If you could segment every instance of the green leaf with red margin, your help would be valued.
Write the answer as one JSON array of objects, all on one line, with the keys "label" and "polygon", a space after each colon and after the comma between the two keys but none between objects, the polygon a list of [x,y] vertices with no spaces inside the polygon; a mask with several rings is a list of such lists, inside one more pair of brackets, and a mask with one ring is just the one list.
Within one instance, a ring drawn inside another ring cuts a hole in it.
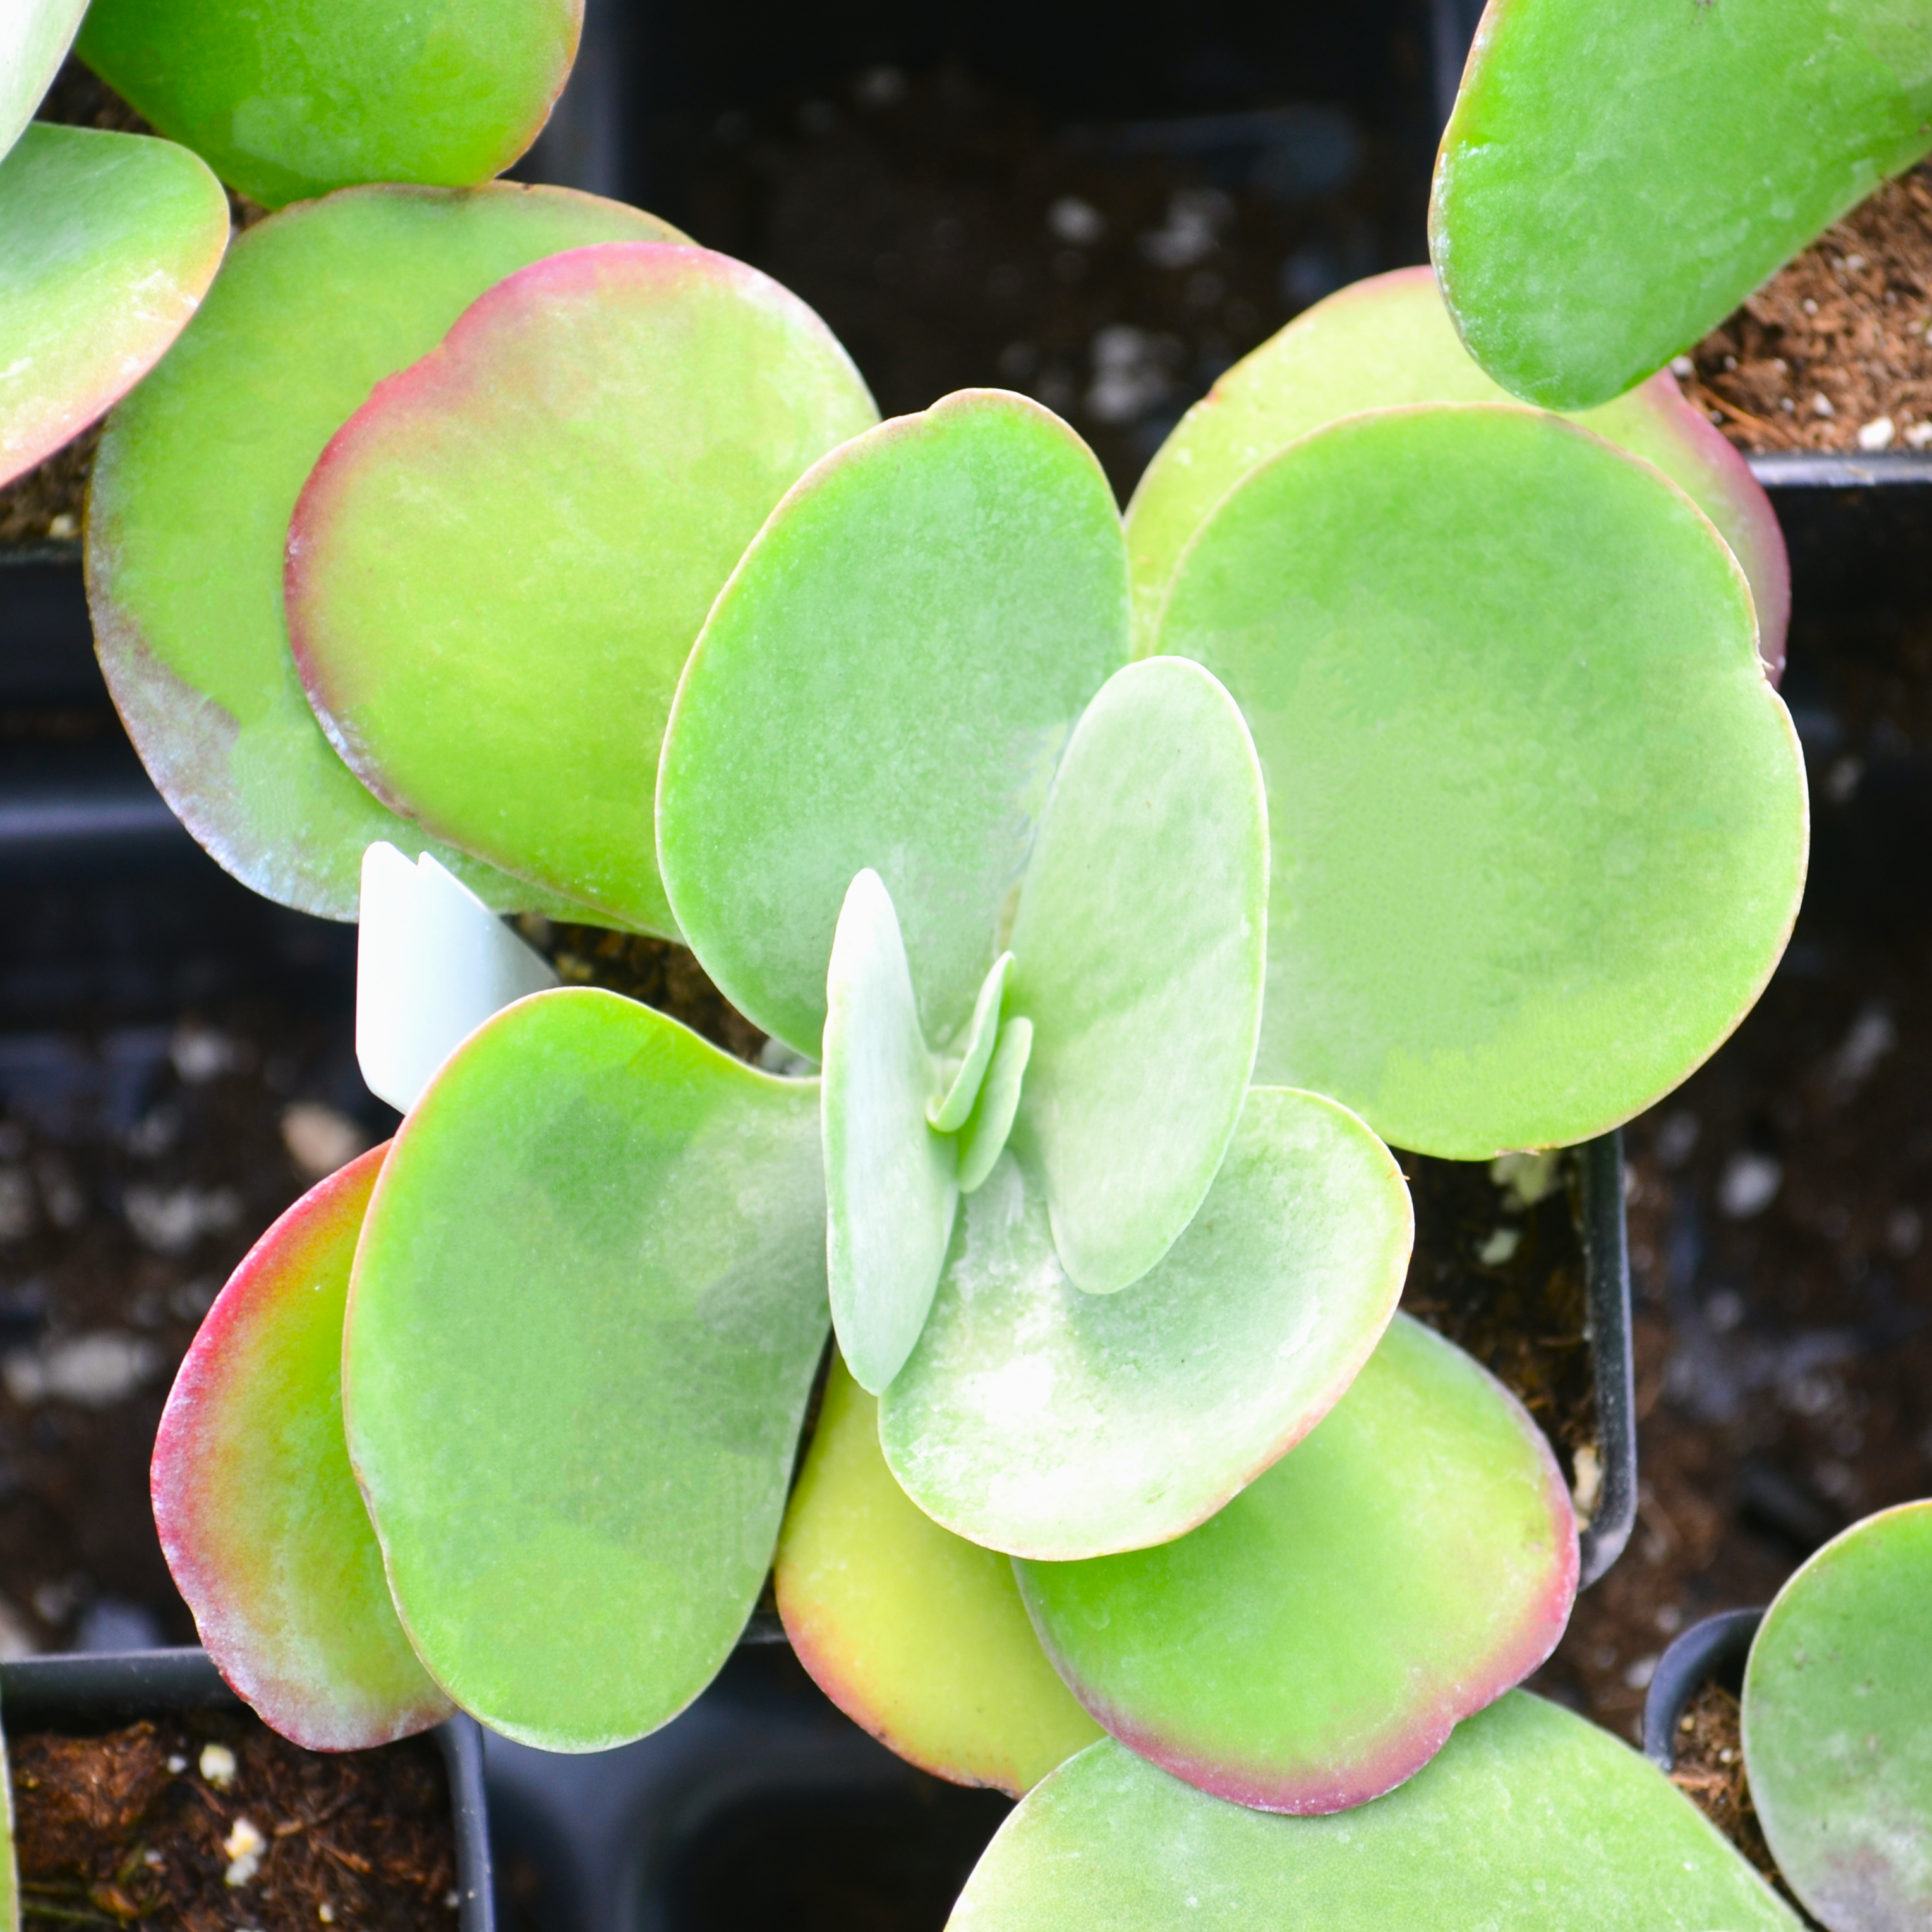
[{"label": "green leaf with red margin", "polygon": [[1256,1078],[1332,1094],[1393,1144],[1454,1159],[1572,1143],[1604,1132],[1669,1092],[1726,1038],[1761,992],[1788,938],[1805,877],[1809,824],[1802,753],[1788,714],[1764,677],[1745,580],[1707,518],[1658,472],[1563,418],[1505,404],[1438,404],[1357,414],[1304,436],[1246,476],[1190,541],[1163,608],[1156,647],[1204,662],[1243,707],[1266,772],[1272,845],[1267,996]]},{"label": "green leaf with red margin", "polygon": [[1813,1555],[1779,1591],[1753,1642],[1742,1691],[1743,1748],[1750,1796],[1779,1870],[1806,1910],[1834,1932],[1904,1932],[1932,1922],[1932,1501],[1900,1504],[1856,1523]]},{"label": "green leaf with red margin", "polygon": [[388,1149],[369,1151],[311,1190],[277,1221],[247,1256],[212,1307],[179,1370],[158,1430],[151,1478],[156,1526],[173,1577],[195,1616],[201,1640],[227,1681],[275,1730],[310,1750],[357,1750],[384,1743],[441,1722],[454,1708],[422,1667],[395,1614],[377,1542],[350,1467],[340,1400],[343,1328],[350,1270],[368,1202]]},{"label": "green leaf with red margin", "polygon": [[956,1052],[1000,939],[1056,763],[1078,714],[1127,653],[1125,546],[1111,492],[1093,454],[1066,425],[1024,397],[964,392],[856,438],[802,478],[760,532],[718,599],[685,670],[665,738],[658,795],[659,862],[680,929],[727,998],[756,1024],[812,1059],[820,1057],[826,966],[839,909],[852,878],[868,866],[879,872],[898,910],[925,1039],[935,1052]]},{"label": "green leaf with red margin", "polygon": [[1072,1286],[1056,1252],[1038,1173],[1010,1153],[963,1205],[942,1283],[919,1346],[881,1402],[882,1447],[897,1478],[921,1508],[956,1533],[992,1547],[1045,1558],[1082,1558],[1170,1540],[1202,1522],[1306,1434],[1334,1406],[1372,1352],[1394,1309],[1410,1252],[1413,1225],[1406,1186],[1390,1155],[1351,1114],[1315,1095],[1253,1088],[1214,1186],[1190,1226],[1152,1272],[1118,1294],[1095,1298]]},{"label": "green leaf with red margin", "polygon": [[778,1610],[793,1648],[813,1678],[841,1709],[902,1757],[939,1777],[1022,1794],[1067,1757],[1102,1735],[1054,1673],[1027,1618],[1007,1558],[951,1534],[920,1511],[895,1482],[879,1448],[876,1406],[835,1354],[813,1440],[789,1504],[774,1570]]},{"label": "green leaf with red margin", "polygon": [[1408,1317],[1398,1316],[1348,1391],[1305,1439],[1196,1531],[1165,1545],[1075,1564],[1016,1563],[1020,1588],[1051,1660],[1084,1706],[1112,1735],[1179,1778],[1246,1806],[1307,1815],[1343,1810],[1393,1790],[1435,1756],[1458,1721],[1487,1705],[1545,1660],[1563,1631],[1578,1583],[1577,1531],[1566,1486],[1550,1447],[1516,1400],[1461,1350]]},{"label": "green leaf with red margin", "polygon": [[77,45],[82,58],[160,130],[200,152],[226,182],[272,208],[357,183],[394,182],[468,187],[506,169],[536,139],[570,70],[580,32],[584,0],[413,0],[405,8],[382,0],[254,0],[246,6],[208,6],[197,0],[92,0]]},{"label": "green leaf with red margin", "polygon": [[1646,0],[1490,0],[1438,158],[1430,223],[1432,254],[1460,334],[1491,376],[1517,396],[1549,407],[1586,409],[1622,393],[1700,339],[1829,224],[1932,148],[1932,9],[1922,0],[1738,0],[1658,6]]},{"label": "green leaf with red margin", "polygon": [[568,988],[530,995],[486,1022],[451,1057],[400,1129],[370,1209],[355,1264],[343,1358],[347,1438],[404,1624],[430,1672],[458,1703],[498,1731],[545,1750],[594,1750],[636,1738],[669,1720],[705,1687],[737,1640],[770,1568],[808,1397],[826,1336],[824,1202],[816,1082],[776,1079],[741,1064],[652,1010],[598,989]]},{"label": "green leaf with red margin", "polygon": [[229,239],[230,212],[218,182],[188,149],[150,137],[33,122],[0,162],[0,485],[30,469],[82,429],[142,378],[188,322],[214,277]]},{"label": "green leaf with red margin", "polygon": [[[1344,416],[1374,408],[1432,402],[1508,401],[1508,394],[1482,372],[1456,335],[1432,269],[1403,268],[1357,283],[1316,304],[1223,375],[1166,440],[1139,482],[1126,514],[1138,638],[1150,649],[1162,601],[1185,545],[1220,500],[1247,472],[1297,438]],[[1582,426],[1659,467],[1712,519],[1745,571],[1758,619],[1760,649],[1774,682],[1784,664],[1790,601],[1790,563],[1775,512],[1743,457],[1684,397],[1673,375],[1662,370],[1634,391],[1577,418]]]},{"label": "green leaf with red margin", "polygon": [[508,277],[472,304],[429,356],[382,383],[328,444],[301,494],[290,526],[286,598],[290,641],[309,698],[337,751],[376,796],[444,839],[628,925],[670,936],[676,929],[657,872],[652,768],[678,676],[715,597],[775,504],[808,466],[877,418],[862,381],[829,330],[798,298],[744,264],[692,246],[614,242],[554,256]]},{"label": "green leaf with red margin", "polygon": [[1746,1862],[1661,1772],[1604,1730],[1528,1694],[1515,1691],[1459,1726],[1441,1754],[1400,1790],[1358,1809],[1325,1819],[1268,1815],[1214,1798],[1166,1775],[1110,1740],[1079,1754],[1029,1796],[993,1840],[954,1909],[949,1932],[1058,1932],[1090,1925],[1114,1932],[1417,1932],[1422,1928],[1528,1932],[1797,1932],[1798,1921]]},{"label": "green leaf with red margin", "polygon": [[[308,704],[288,650],[282,591],[288,524],[300,490],[326,443],[380,380],[428,353],[472,302],[512,272],[558,251],[611,239],[679,240],[677,232],[641,212],[567,190],[504,185],[466,191],[390,186],[349,190],[272,217],[239,236],[203,306],[162,365],[111,416],[94,460],[87,526],[88,590],[98,650],[111,693],[152,778],[190,832],[229,870],[266,897],[328,918],[354,919],[363,851],[378,839],[416,854],[424,840],[365,791],[332,751]],[[439,844],[434,856],[498,910],[567,910],[534,886]]]}]

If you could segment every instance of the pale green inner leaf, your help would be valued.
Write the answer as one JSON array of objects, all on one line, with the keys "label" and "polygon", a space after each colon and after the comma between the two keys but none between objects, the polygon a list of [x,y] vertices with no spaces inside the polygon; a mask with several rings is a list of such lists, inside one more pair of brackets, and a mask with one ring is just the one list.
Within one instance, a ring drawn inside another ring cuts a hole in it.
[{"label": "pale green inner leaf", "polygon": [[1254,1058],[1265,964],[1268,854],[1265,796],[1253,742],[1228,692],[1196,664],[1169,658],[1146,660],[1116,673],[1082,716],[1056,775],[1018,905],[1007,1008],[1032,1020],[1035,1035],[1016,1130],[1040,1160],[1060,1258],[1072,1280],[1092,1293],[1112,1293],[1142,1276],[1172,1244],[1204,1197],[1238,1118]]},{"label": "pale green inner leaf", "polygon": [[1034,1036],[1031,1022],[1022,1016],[1008,1020],[999,1030],[998,1045],[974,1113],[959,1135],[958,1184],[962,1194],[971,1194],[983,1184],[1007,1143],[1019,1104],[1025,1071],[1030,1059]]},{"label": "pale green inner leaf", "polygon": [[867,868],[854,877],[840,915],[828,974],[822,1098],[830,1307],[841,1351],[860,1387],[876,1394],[897,1374],[919,1336],[943,1266],[958,1198],[954,1143],[928,1123],[938,1089],[934,1064],[922,1037],[906,956],[891,898],[878,874]]},{"label": "pale green inner leaf", "polygon": [[1001,1004],[1012,957],[1008,952],[994,962],[980,989],[964,1039],[961,1062],[944,1096],[932,1108],[928,1117],[934,1130],[946,1133],[957,1132],[972,1112],[992,1058],[1000,1022]]},{"label": "pale green inner leaf", "polygon": [[1337,1399],[1374,1346],[1394,1306],[1409,1252],[1412,1223],[1406,1187],[1390,1156],[1351,1114],[1316,1096],[1256,1088],[1202,1210],[1156,1269],[1118,1296],[1089,1297],[1068,1282],[1055,1251],[1038,1177],[1010,1154],[964,1204],[934,1310],[913,1357],[882,1400],[881,1440],[898,1478],[928,1514],[975,1542],[1035,1556],[1070,1558],[1162,1542],[1200,1522],[1307,1431]]},{"label": "pale green inner leaf", "polygon": [[1069,731],[1094,692],[1126,656],[1126,565],[1118,515],[1098,464],[1067,426],[1025,398],[968,391],[856,439],[816,467],[780,505],[721,594],[684,673],[667,734],[658,796],[659,861],[678,924],[716,982],[740,1012],[802,1054],[820,1058],[826,960],[841,901],[856,871],[876,868],[898,906],[926,1038],[946,1042],[963,1029],[1000,946],[997,939]]}]

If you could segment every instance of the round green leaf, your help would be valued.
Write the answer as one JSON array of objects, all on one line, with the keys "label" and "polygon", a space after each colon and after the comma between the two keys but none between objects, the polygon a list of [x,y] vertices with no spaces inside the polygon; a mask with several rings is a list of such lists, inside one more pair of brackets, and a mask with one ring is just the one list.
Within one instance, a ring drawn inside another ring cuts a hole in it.
[{"label": "round green leaf", "polygon": [[215,1300],[181,1366],[158,1430],[151,1481],[156,1526],[173,1577],[194,1613],[200,1638],[229,1683],[274,1728],[310,1750],[362,1749],[421,1730],[448,1716],[452,1708],[416,1660],[390,1600],[380,1550],[350,1467],[340,1402],[343,1326],[352,1262],[368,1200],[388,1150],[369,1151],[309,1191],[261,1238]]},{"label": "round green leaf", "polygon": [[935,1050],[952,1050],[1001,944],[998,935],[1066,736],[1088,700],[1126,656],[1127,598],[1124,542],[1110,490],[1092,454],[1064,423],[1023,397],[968,391],[856,439],[802,478],[760,532],[719,598],[686,668],[664,743],[658,796],[659,862],[678,925],[721,991],[754,1023],[810,1058],[819,1058],[831,937],[848,884],[863,867],[878,871],[898,908],[926,1038]]},{"label": "round green leaf", "polygon": [[582,20],[582,0],[411,0],[407,8],[369,0],[255,0],[246,5],[208,5],[200,0],[92,0],[77,46],[83,59],[158,129],[200,152],[226,182],[272,208],[353,184],[388,182],[465,186],[486,181],[510,165],[536,139],[571,69]]},{"label": "round green leaf", "polygon": [[1706,518],[1658,472],[1562,419],[1507,406],[1446,405],[1364,413],[1306,436],[1256,470],[1224,499],[1186,551],[1162,614],[1159,648],[1199,658],[1227,685],[1248,718],[1266,775],[1272,840],[1268,994],[1256,1078],[1333,1094],[1394,1144],[1456,1159],[1575,1142],[1609,1130],[1674,1087],[1725,1038],[1754,1001],[1783,950],[1802,889],[1809,830],[1802,756],[1787,712],[1763,677],[1744,578]]},{"label": "round green leaf", "polygon": [[930,1125],[928,1114],[938,1096],[936,1070],[921,1035],[906,957],[891,899],[878,874],[868,868],[855,877],[842,908],[830,963],[821,1098],[828,1232],[827,1262],[830,1310],[840,1348],[860,1387],[876,1394],[897,1374],[919,1337],[944,1262],[958,1199],[955,1142]]},{"label": "round green leaf", "polygon": [[665,1723],[703,1689],[737,1640],[770,1564],[805,1406],[825,1338],[824,1228],[816,1082],[777,1080],[742,1065],[651,1010],[596,989],[537,993],[487,1022],[452,1056],[400,1132],[370,1208],[356,1263],[343,1360],[348,1440],[404,1624],[430,1672],[456,1702],[504,1733],[545,1749],[592,1750],[632,1739]]},{"label": "round green leaf", "polygon": [[[189,830],[227,869],[269,898],[330,918],[355,917],[362,853],[379,838],[414,853],[424,842],[368,793],[333,753],[310,706],[289,653],[282,605],[287,524],[304,482],[329,440],[380,381],[431,350],[472,300],[515,270],[560,250],[610,239],[678,240],[676,232],[637,210],[561,189],[505,186],[464,191],[402,188],[352,189],[270,218],[240,236],[202,309],[160,368],[113,414],[97,453],[88,509],[87,569],[97,646],[111,692],[152,777]],[[552,902],[536,887],[440,845],[434,855],[496,908],[540,910]]]},{"label": "round green leaf", "polygon": [[1584,409],[1620,394],[1700,338],[1828,225],[1932,147],[1932,11],[1922,0],[1723,0],[1723,4],[1654,5],[1645,0],[1490,0],[1438,158],[1431,212],[1431,251],[1459,329],[1480,363],[1512,393],[1552,408]]},{"label": "round green leaf", "polygon": [[[229,238],[229,210],[218,182],[187,149],[149,137],[34,122],[0,164],[0,484],[29,470],[94,419],[146,375],[187,322],[215,275]],[[0,20],[0,87],[4,87],[4,22]]]},{"label": "round green leaf", "polygon": [[[25,130],[59,68],[86,10],[87,0],[7,0],[0,8],[0,157],[4,157]],[[14,259],[13,248],[0,248],[0,262]]]},{"label": "round green leaf", "polygon": [[1336,1402],[1374,1348],[1394,1309],[1408,1256],[1413,1228],[1406,1187],[1389,1153],[1342,1108],[1312,1095],[1256,1088],[1202,1209],[1160,1264],[1127,1291],[1101,1298],[1082,1294],[1066,1280],[1055,1251],[1037,1174],[1009,1154],[964,1206],[942,1284],[919,1346],[881,1403],[881,1438],[888,1462],[914,1501],[950,1529],[994,1548],[1052,1558],[1088,1556],[1167,1541],[1200,1523],[1305,1436]]},{"label": "round green leaf", "polygon": [[[1506,401],[1509,398],[1473,361],[1457,338],[1430,268],[1402,268],[1356,284],[1318,303],[1223,375],[1168,437],[1142,478],[1126,514],[1137,638],[1150,640],[1182,549],[1220,500],[1249,470],[1297,438],[1342,416],[1373,408],[1431,402]],[[1774,676],[1783,664],[1790,599],[1789,560],[1775,514],[1742,455],[1684,397],[1673,376],[1662,370],[1636,390],[1580,418],[1582,425],[1655,465],[1687,493],[1717,526],[1746,572],[1759,622],[1760,650]]]},{"label": "round green leaf", "polygon": [[1458,1720],[1481,1708],[1543,1662],[1562,1635],[1577,1586],[1579,1544],[1568,1491],[1550,1447],[1516,1399],[1465,1354],[1408,1317],[1397,1317],[1346,1394],[1315,1430],[1200,1528],[1166,1545],[1073,1564],[1018,1563],[1020,1588],[1051,1658],[1082,1702],[1114,1736],[1175,1775],[1225,1798],[1271,1810],[1323,1814],[1360,1804],[1403,1783],[1437,1753]]},{"label": "round green leaf", "polygon": [[1910,1932],[1932,1922],[1932,1502],[1916,1502],[1885,1510],[1852,1527],[1815,1554],[1785,1585],[1767,1613],[1753,1645],[1743,1688],[1743,1745],[1750,1794],[1779,1869],[1806,1909],[1834,1932]]},{"label": "round green leaf", "polygon": [[1126,667],[1109,680],[1080,719],[1056,775],[1023,884],[1012,938],[1015,960],[1006,1006],[1032,1021],[1034,1036],[1015,1127],[1040,1162],[1057,1250],[1069,1278],[1088,1292],[1113,1293],[1142,1276],[1172,1245],[1207,1194],[1241,1112],[1254,1058],[1266,966],[1268,842],[1265,793],[1254,746],[1236,705],[1214,677],[1183,658],[1165,657]]},{"label": "round green leaf", "polygon": [[774,1570],[778,1607],[791,1646],[816,1682],[842,1710],[902,1756],[941,1778],[1022,1793],[1069,1756],[1102,1735],[1052,1670],[1026,1616],[1007,1558],[950,1534],[920,1511],[895,1482],[879,1450],[876,1405],[834,1357],[815,1434],[788,1507]]},{"label": "round green leaf", "polygon": [[752,268],[690,246],[630,242],[557,254],[512,274],[474,303],[431,354],[382,384],[329,442],[301,494],[290,528],[286,592],[290,641],[311,704],[350,768],[384,802],[451,842],[636,928],[676,934],[656,872],[653,764],[674,688],[712,599],[774,504],[809,464],[876,418],[861,380],[828,330],[801,302]]},{"label": "round green leaf", "polygon": [[1327,1819],[1272,1816],[1214,1798],[1166,1775],[1111,1741],[1084,1750],[1028,1796],[989,1846],[954,1910],[949,1932],[1060,1932],[1088,1925],[1126,1932],[1797,1932],[1797,1921],[1740,1856],[1653,1766],[1609,1734],[1557,1706],[1517,1691],[1459,1726],[1442,1754],[1401,1789],[1360,1809]]}]

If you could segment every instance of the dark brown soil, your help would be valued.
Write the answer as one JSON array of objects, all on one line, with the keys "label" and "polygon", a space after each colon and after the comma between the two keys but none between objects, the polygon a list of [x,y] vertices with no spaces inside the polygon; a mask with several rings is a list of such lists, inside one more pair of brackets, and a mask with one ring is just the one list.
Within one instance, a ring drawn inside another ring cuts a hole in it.
[{"label": "dark brown soil", "polygon": [[755,1060],[766,1037],[725,1001],[687,947],[671,942],[594,927],[555,922],[537,915],[525,915],[515,922],[522,935],[548,958],[566,984],[598,986],[662,1010],[740,1059]]},{"label": "dark brown soil", "polygon": [[1694,1696],[1678,1720],[1671,1779],[1774,1886],[1794,1910],[1802,1910],[1777,1870],[1750,1797],[1742,1744],[1740,1705],[1737,1696],[1719,1684],[1709,1683]]},{"label": "dark brown soil", "polygon": [[1680,367],[1690,398],[1740,447],[1753,450],[1924,448],[1932,446],[1932,168],[1924,166],[1880,190],[1761,288]]},{"label": "dark brown soil", "polygon": [[30,1734],[9,1739],[24,1922],[29,1925],[137,1927],[178,1932],[312,1932],[330,1924],[375,1932],[453,1932],[457,1922],[454,1835],[444,1770],[436,1748],[421,1738],[376,1750],[330,1755],[305,1753],[246,1717],[212,1713],[135,1724],[100,1736]]}]

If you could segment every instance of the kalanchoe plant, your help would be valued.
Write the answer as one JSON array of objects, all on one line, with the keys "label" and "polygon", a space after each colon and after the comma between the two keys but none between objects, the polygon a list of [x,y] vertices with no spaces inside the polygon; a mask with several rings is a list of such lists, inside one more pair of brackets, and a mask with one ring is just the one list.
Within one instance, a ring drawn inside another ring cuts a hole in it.
[{"label": "kalanchoe plant", "polygon": [[[229,240],[230,218],[221,181],[272,206],[350,183],[385,180],[469,185],[498,174],[530,145],[567,77],[580,26],[581,0],[419,0],[407,10],[377,0],[316,9],[289,0],[208,8],[190,1],[14,0],[0,13],[0,484],[33,466],[126,392],[157,362],[207,290]],[[79,32],[79,52],[169,139],[34,123],[30,118]]]},{"label": "kalanchoe plant", "polygon": [[1431,252],[1458,329],[1483,368],[1511,393],[1553,409],[1589,409],[1620,395],[1699,340],[1778,268],[1879,185],[1932,149],[1932,3],[1909,0],[1489,0],[1438,160],[1431,214]]},{"label": "kalanchoe plant", "polygon": [[1932,1502],[1914,1502],[1882,1511],[1852,1526],[1814,1555],[1781,1589],[1754,1636],[1742,1699],[1744,1753],[1752,1800],[1780,1873],[1808,1910],[1830,1932],[1899,1932],[1932,1922]]},{"label": "kalanchoe plant", "polygon": [[[1330,356],[1282,338],[1192,417],[1122,523],[1090,453],[1026,398],[976,391],[884,424],[823,326],[764,278],[585,197],[358,188],[273,217],[248,236],[170,361],[109,428],[88,560],[104,661],[151,770],[218,856],[298,904],[366,920],[360,1040],[373,1082],[407,1109],[395,1142],[297,1203],[224,1291],[171,1397],[154,1473],[163,1542],[222,1668],[278,1726],[331,1744],[400,1735],[455,1703],[534,1743],[595,1749],[662,1724],[704,1688],[743,1628],[777,1547],[778,1604],[806,1660],[841,1703],[922,1763],[1021,1790],[1105,1730],[1046,1792],[1104,1774],[1201,1808],[1141,1821],[1176,1884],[1251,1812],[1330,1813],[1400,1786],[1555,1644],[1576,1584],[1576,1521],[1551,1449],[1510,1396],[1452,1346],[1395,1314],[1411,1220],[1388,1140],[1455,1157],[1563,1144],[1612,1126],[1680,1080],[1738,1022],[1776,961],[1802,886],[1807,821],[1796,740],[1763,671],[1750,580],[1690,495],[1588,428],[1493,400],[1439,348],[1426,388],[1384,391],[1352,315],[1436,339],[1401,284],[1360,298]],[[422,826],[496,904],[559,904],[677,938],[772,1044],[756,1068],[613,993],[556,988],[422,848]],[[1512,1703],[1491,1786],[1414,1783],[1404,1813],[1427,1832],[1594,1749]],[[1773,588],[1778,559],[1736,476],[1662,410],[1618,420],[1698,487]],[[1678,1924],[1783,1922],[1699,1839]],[[838,1336],[817,1432],[788,1509],[794,1453],[830,1327]],[[251,476],[206,449],[211,412],[261,432]],[[1649,1844],[1675,1846],[1688,1814],[1652,1792],[1628,1799]],[[1273,1879],[1282,1837],[1226,1866],[1231,1898]]]}]

